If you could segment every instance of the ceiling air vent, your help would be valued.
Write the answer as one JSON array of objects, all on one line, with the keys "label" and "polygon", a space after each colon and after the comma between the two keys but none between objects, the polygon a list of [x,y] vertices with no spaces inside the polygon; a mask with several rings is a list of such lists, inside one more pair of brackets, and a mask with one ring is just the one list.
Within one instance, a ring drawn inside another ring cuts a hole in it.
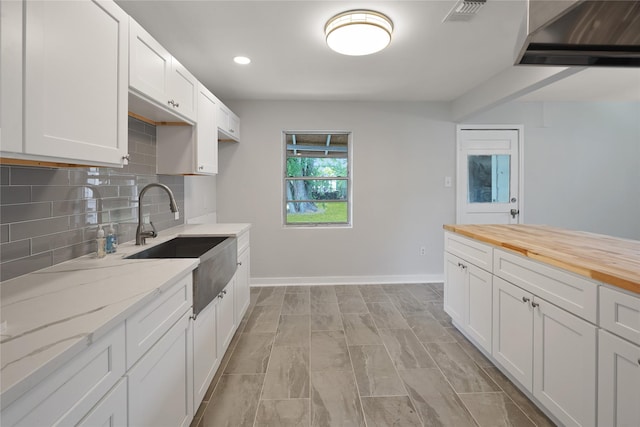
[{"label": "ceiling air vent", "polygon": [[485,4],[487,0],[459,0],[443,20],[443,22],[450,21],[468,21],[472,19]]}]

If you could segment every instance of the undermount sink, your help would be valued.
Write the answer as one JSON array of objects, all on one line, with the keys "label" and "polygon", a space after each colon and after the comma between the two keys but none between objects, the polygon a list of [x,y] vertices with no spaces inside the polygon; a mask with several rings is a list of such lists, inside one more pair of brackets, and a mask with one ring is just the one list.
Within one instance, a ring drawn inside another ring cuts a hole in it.
[{"label": "undermount sink", "polygon": [[224,288],[229,282],[235,273],[237,266],[237,242],[235,237],[211,237],[181,236],[125,257],[129,259],[156,259],[179,258],[197,258],[201,261],[198,266],[193,272],[193,311],[194,317],[213,300]]}]

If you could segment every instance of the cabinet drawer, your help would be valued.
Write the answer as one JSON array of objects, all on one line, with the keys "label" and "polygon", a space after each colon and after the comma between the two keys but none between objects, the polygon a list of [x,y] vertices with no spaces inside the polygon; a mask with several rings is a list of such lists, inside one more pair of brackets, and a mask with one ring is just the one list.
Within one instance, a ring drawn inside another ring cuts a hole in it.
[{"label": "cabinet drawer", "polygon": [[463,237],[454,233],[445,232],[445,250],[450,253],[455,255],[487,271],[491,272],[492,268],[493,249],[490,245],[484,244],[469,238]]},{"label": "cabinet drawer", "polygon": [[249,247],[250,241],[250,235],[249,231],[247,231],[237,237],[237,252],[238,256],[247,248]]},{"label": "cabinet drawer", "polygon": [[593,323],[597,322],[597,301],[598,283],[572,273],[498,249],[494,253],[493,273],[498,276],[568,311]]},{"label": "cabinet drawer", "polygon": [[600,315],[599,326],[636,344],[640,345],[640,296],[634,296],[602,286],[600,288]]},{"label": "cabinet drawer", "polygon": [[2,426],[76,425],[125,373],[125,329],[122,323],[111,332],[100,339],[60,368],[4,410],[1,416]]},{"label": "cabinet drawer", "polygon": [[180,318],[192,307],[192,274],[191,272],[157,298],[126,321],[127,369],[131,368],[139,358],[157,342],[171,327]]}]

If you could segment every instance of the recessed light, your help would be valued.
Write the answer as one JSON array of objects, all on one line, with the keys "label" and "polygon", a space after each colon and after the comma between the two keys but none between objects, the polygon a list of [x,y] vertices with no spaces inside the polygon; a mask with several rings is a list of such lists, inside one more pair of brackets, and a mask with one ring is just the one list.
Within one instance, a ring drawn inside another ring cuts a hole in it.
[{"label": "recessed light", "polygon": [[250,63],[251,61],[251,59],[247,57],[243,56],[237,56],[233,58],[234,62],[241,65],[246,65]]}]

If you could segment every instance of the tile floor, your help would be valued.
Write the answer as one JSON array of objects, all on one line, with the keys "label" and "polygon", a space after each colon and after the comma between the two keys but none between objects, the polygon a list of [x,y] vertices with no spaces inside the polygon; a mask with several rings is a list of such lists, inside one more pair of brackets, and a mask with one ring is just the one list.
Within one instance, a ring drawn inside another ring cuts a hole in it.
[{"label": "tile floor", "polygon": [[540,411],[450,324],[449,318],[442,308],[442,284],[409,284],[405,285],[297,286],[252,288],[250,307],[228,350],[205,398],[192,423],[192,427],[287,426],[492,426],[554,426],[552,422]]}]

